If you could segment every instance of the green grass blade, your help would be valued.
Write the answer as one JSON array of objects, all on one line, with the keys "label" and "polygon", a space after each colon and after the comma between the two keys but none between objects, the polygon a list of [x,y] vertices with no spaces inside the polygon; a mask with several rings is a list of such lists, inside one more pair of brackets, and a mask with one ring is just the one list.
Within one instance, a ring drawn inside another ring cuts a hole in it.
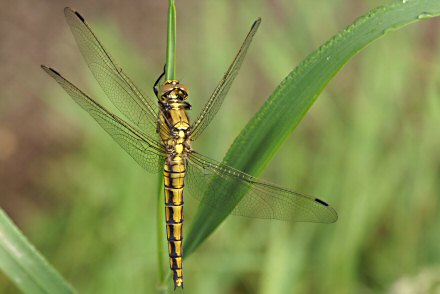
[{"label": "green grass blade", "polygon": [[165,235],[164,233],[166,230],[164,223],[165,223],[164,198],[164,193],[163,186],[164,188],[163,175],[158,173],[158,189],[157,206],[156,217],[157,237],[157,248],[158,266],[159,280],[158,293],[167,293],[166,278],[167,269],[165,266],[164,257],[168,257],[165,250],[167,247],[165,243]]},{"label": "green grass blade", "polygon": [[25,293],[75,293],[70,286],[47,262],[26,239],[1,208],[0,211],[0,267],[5,274],[15,283],[15,285]]},{"label": "green grass blade", "polygon": [[[360,18],[343,31],[339,33],[310,55],[283,80],[257,114],[253,117],[234,142],[224,159],[225,163],[254,175],[259,175],[267,165],[281,145],[292,133],[327,84],[346,63],[352,57],[368,45],[388,33],[414,22],[440,15],[440,0],[400,0],[377,8]],[[195,217],[190,231],[185,241],[185,257],[190,254],[211,234],[228,215],[227,213],[220,214],[214,213],[209,207],[201,205]],[[243,195],[232,195],[237,198]],[[228,186],[223,191],[229,191]],[[229,207],[231,212],[233,207]]]},{"label": "green grass blade", "polygon": [[174,0],[169,0],[168,19],[167,41],[166,64],[166,80],[174,80],[176,76],[176,70],[175,66],[176,58],[176,10]]}]

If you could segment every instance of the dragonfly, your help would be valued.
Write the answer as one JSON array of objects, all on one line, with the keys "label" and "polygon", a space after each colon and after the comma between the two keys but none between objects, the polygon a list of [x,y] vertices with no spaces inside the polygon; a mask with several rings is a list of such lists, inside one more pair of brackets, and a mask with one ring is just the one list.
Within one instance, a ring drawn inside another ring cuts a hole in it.
[{"label": "dragonfly", "polygon": [[[336,211],[327,203],[322,200],[261,180],[227,165],[207,157],[192,149],[191,143],[200,137],[220,108],[242,64],[251,42],[261,22],[261,18],[255,21],[234,59],[193,124],[188,115],[191,106],[188,100],[188,88],[176,80],[165,80],[163,72],[155,83],[153,89],[157,99],[151,99],[143,95],[104,47],[82,15],[67,6],[64,12],[68,24],[84,58],[95,78],[108,98],[126,119],[120,117],[109,111],[66,79],[54,69],[42,65],[42,69],[57,82],[78,105],[90,114],[105,131],[142,167],[148,172],[153,173],[163,172],[164,183],[166,226],[170,267],[174,283],[174,288],[183,287],[183,222],[184,190],[191,197],[206,205],[214,211],[222,211],[228,214],[257,218],[274,219],[296,222],[334,223],[338,217]],[[240,192],[241,198],[233,197]]]}]

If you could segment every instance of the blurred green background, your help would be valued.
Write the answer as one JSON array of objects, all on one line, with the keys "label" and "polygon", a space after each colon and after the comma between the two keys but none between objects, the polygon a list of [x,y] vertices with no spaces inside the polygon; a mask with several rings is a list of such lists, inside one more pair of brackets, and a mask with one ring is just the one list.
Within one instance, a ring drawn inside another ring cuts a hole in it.
[{"label": "blurred green background", "polygon": [[[185,263],[185,292],[193,293],[440,293],[440,19],[415,24],[386,36],[355,57],[328,86],[291,138],[280,150],[263,175],[265,179],[326,200],[336,208],[340,217],[337,223],[330,225],[279,222],[230,217]],[[85,91],[110,106],[89,72],[64,20],[63,6],[71,6],[82,13],[110,52],[144,92],[153,97],[151,86],[162,69],[165,58],[166,19],[167,1],[48,1],[40,2],[0,0],[0,203],[38,249],[80,293],[156,293],[158,284],[156,234],[157,177],[146,173],[38,67],[42,63],[54,67]],[[361,15],[385,1],[315,0],[228,0],[181,1],[176,2],[178,23],[177,76],[190,90],[194,119],[234,56],[254,19],[261,15],[263,22],[241,71],[221,111],[194,148],[220,161],[236,136],[281,80],[309,53]],[[17,289],[0,272],[0,293],[18,293]],[[198,204],[187,197],[186,216],[187,228]]]}]

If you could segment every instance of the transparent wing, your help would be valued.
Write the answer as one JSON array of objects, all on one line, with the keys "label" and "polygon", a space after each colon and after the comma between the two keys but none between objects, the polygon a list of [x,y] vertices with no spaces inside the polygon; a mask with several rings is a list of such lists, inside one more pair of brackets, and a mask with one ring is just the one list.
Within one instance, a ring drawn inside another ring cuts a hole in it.
[{"label": "transparent wing", "polygon": [[[186,184],[188,195],[215,209],[235,215],[248,217],[270,219],[276,219],[288,221],[294,221],[324,223],[331,223],[336,221],[338,217],[336,211],[325,202],[316,198],[308,196],[265,182],[235,169],[193,152],[189,158],[187,167]],[[245,195],[240,199],[237,195]]]},{"label": "transparent wing", "polygon": [[111,113],[84,93],[54,70],[42,65],[43,70],[56,80],[72,98],[79,105],[90,114],[113,139],[143,168],[149,172],[155,173],[163,169],[163,165],[165,154],[161,145],[156,141],[129,124],[117,116]]},{"label": "transparent wing", "polygon": [[220,108],[233,82],[236,77],[241,66],[250,44],[261,22],[260,18],[254,22],[251,29],[243,43],[238,53],[230,66],[224,75],[222,79],[214,91],[211,96],[204,108],[195,121],[192,128],[192,139],[195,140],[203,131],[210,123]]},{"label": "transparent wing", "polygon": [[156,131],[158,127],[158,118],[159,110],[156,103],[144,97],[134,84],[116,63],[110,55],[104,48],[82,16],[77,12],[66,6],[64,11],[67,22],[85,60],[94,76],[112,103],[133,123],[139,128],[152,136],[157,136]]}]

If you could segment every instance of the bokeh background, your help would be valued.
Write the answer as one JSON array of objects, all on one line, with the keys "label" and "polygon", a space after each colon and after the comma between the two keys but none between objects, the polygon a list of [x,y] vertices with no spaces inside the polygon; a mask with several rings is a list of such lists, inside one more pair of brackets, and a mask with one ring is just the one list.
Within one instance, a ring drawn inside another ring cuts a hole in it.
[{"label": "bokeh background", "polygon": [[[325,90],[292,136],[282,147],[262,176],[276,183],[325,199],[338,210],[340,217],[337,223],[329,225],[277,222],[230,217],[185,263],[185,292],[194,293],[440,293],[440,19],[434,19],[415,24],[385,36],[350,61]],[[164,65],[167,1],[63,1],[0,0],[0,204],[41,252],[80,293],[156,293],[158,284],[156,230],[157,177],[146,173],[38,67],[41,63],[53,66],[81,88],[108,106],[103,94],[89,72],[64,20],[63,8],[70,5],[84,15],[106,47],[141,89],[152,97],[151,87]],[[177,1],[178,31],[178,77],[189,87],[194,117],[207,99],[235,54],[254,19],[261,15],[263,22],[241,71],[220,113],[195,146],[200,152],[220,160],[236,136],[283,78],[304,58],[326,40],[369,10],[386,1],[316,0],[223,0]],[[17,289],[0,272],[0,293],[18,293]],[[185,221],[189,224],[198,204],[188,197]]]}]

